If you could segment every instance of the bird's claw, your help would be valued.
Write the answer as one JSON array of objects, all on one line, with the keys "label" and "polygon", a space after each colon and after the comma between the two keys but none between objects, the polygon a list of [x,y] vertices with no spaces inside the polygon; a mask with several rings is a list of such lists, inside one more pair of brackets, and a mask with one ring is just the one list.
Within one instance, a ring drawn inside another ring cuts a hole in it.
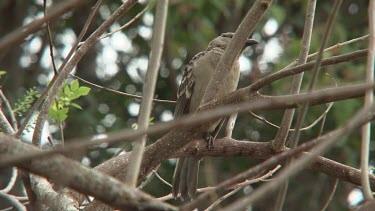
[{"label": "bird's claw", "polygon": [[207,149],[211,149],[213,148],[213,144],[214,138],[210,133],[206,132],[205,134],[204,132],[204,138],[207,142]]}]

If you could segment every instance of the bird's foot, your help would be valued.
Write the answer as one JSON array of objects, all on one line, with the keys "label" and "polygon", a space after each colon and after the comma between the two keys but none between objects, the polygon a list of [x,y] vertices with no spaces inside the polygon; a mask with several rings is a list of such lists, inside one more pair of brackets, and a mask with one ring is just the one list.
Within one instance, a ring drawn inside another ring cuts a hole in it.
[{"label": "bird's foot", "polygon": [[213,148],[213,144],[214,138],[211,133],[207,132],[204,133],[204,138],[207,142],[207,149],[211,149]]}]

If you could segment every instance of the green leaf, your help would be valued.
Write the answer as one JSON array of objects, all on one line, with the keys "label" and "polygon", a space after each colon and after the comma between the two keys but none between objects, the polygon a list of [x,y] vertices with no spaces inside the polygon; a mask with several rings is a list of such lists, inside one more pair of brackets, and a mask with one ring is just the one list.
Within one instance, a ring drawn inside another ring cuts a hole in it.
[{"label": "green leaf", "polygon": [[0,71],[0,78],[3,74],[4,75],[8,72],[4,71]]},{"label": "green leaf", "polygon": [[78,92],[80,96],[84,96],[88,94],[89,93],[91,89],[89,87],[81,86],[80,88],[79,86]]},{"label": "green leaf", "polygon": [[13,106],[13,112],[17,114],[18,116],[22,116],[24,114],[22,113],[28,112],[31,107],[34,100],[40,97],[40,95],[36,89],[37,88],[30,88],[26,93],[22,99],[18,99],[16,103]]},{"label": "green leaf", "polygon": [[71,83],[70,88],[72,92],[75,92],[77,89],[78,91],[79,85],[79,81],[77,80],[75,80]]},{"label": "green leaf", "polygon": [[70,86],[65,86],[64,89],[64,94],[65,94],[69,97],[72,93],[72,92],[69,87]]},{"label": "green leaf", "polygon": [[74,107],[82,110],[82,107],[79,105],[75,103],[71,103],[72,104],[70,105]]},{"label": "green leaf", "polygon": [[150,117],[148,120],[148,124],[151,125],[155,123],[153,123],[154,117]]},{"label": "green leaf", "polygon": [[48,112],[48,117],[49,117],[56,122],[64,121],[68,116],[67,114],[69,110],[69,108],[63,108],[59,110],[54,109],[50,109],[49,114]]}]

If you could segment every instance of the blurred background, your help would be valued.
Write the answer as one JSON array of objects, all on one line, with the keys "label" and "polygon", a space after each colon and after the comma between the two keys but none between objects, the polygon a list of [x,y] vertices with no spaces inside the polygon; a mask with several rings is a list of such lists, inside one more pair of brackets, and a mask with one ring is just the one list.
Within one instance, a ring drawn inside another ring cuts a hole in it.
[{"label": "blurred background", "polygon": [[[213,0],[170,0],[165,45],[156,90],[157,99],[175,100],[184,65],[197,53],[204,50],[212,39],[224,32],[234,32],[254,1],[238,0],[217,1]],[[99,41],[83,58],[75,69],[74,74],[90,82],[126,93],[141,95],[150,49],[150,42],[155,10],[154,6],[126,29]],[[275,0],[251,37],[261,43],[254,48],[248,48],[241,57],[241,75],[239,87],[245,87],[262,77],[278,70],[292,62],[298,57],[304,23],[307,1],[279,1]],[[61,124],[64,129],[64,138],[68,142],[70,138],[93,136],[97,138],[103,137],[108,132],[134,127],[139,110],[140,100],[93,87],[80,81],[80,85],[90,87],[92,92],[76,101],[83,109],[70,108],[68,118]],[[7,72],[0,80],[3,91],[13,105],[31,89],[41,92],[54,75],[50,54],[47,31],[43,29],[28,37],[25,42],[5,52],[0,52],[0,70]],[[285,204],[285,210],[320,209],[331,189],[334,179],[322,174],[304,170],[290,184]],[[367,17],[368,1],[345,0],[336,19],[328,46],[366,35],[368,26]],[[83,26],[95,1],[68,14],[50,24],[56,65],[60,65],[72,46]],[[1,0],[0,5],[0,37],[35,19],[43,16],[43,0]],[[254,165],[260,161],[243,157],[229,158],[209,158],[202,162],[200,187],[207,186],[205,172],[213,183],[222,181]],[[332,87],[364,81],[365,59],[358,59],[351,62],[322,68],[317,88]],[[232,137],[239,140],[262,141],[271,141],[278,130],[252,117],[247,113],[239,115]],[[327,157],[357,168],[359,164],[360,133],[355,133],[348,137],[346,144],[337,146],[328,153]],[[361,107],[362,99],[338,101],[327,115],[324,131],[329,131],[341,125]],[[93,167],[114,156],[123,147],[129,151],[131,146],[117,145],[102,145],[76,154],[74,158],[87,165]],[[340,181],[338,188],[328,210],[342,210],[356,205],[363,198],[360,189],[351,184]],[[318,1],[317,6],[310,53],[316,52],[319,47],[327,18],[332,7],[333,1]],[[124,2],[119,0],[103,1],[88,31],[88,36]],[[152,123],[173,120],[174,104],[155,102],[152,114]],[[271,95],[280,95],[289,93],[292,76],[262,88],[261,93]],[[126,23],[146,7],[149,2],[142,0],[118,22],[110,27],[111,31],[115,30]],[[164,196],[172,190],[158,179],[154,179],[144,189],[155,196]],[[366,48],[367,41],[361,41],[327,53],[326,57],[343,54]],[[174,159],[163,163],[157,172],[166,180],[171,181],[174,168]],[[257,112],[257,114],[276,124],[280,124],[284,111]],[[55,141],[61,140],[62,133],[59,126],[51,121],[46,126],[46,131]],[[325,109],[326,105],[310,107],[306,122],[306,126],[314,121]],[[318,135],[319,125],[315,127],[302,133],[301,141],[306,141]],[[0,188],[6,185],[11,169],[0,169]],[[248,193],[260,184],[256,184],[232,196],[229,201]],[[268,210],[274,205],[268,202],[257,204],[254,210]],[[19,183],[12,194],[23,195]],[[311,75],[306,73],[303,85],[304,91]],[[149,143],[155,142],[162,135],[149,137]],[[0,208],[8,207],[8,202],[0,201]],[[270,193],[266,200],[272,200],[275,194]],[[49,5],[60,1],[46,1]],[[18,117],[18,121],[22,122],[24,115]],[[32,126],[29,133],[25,133],[27,139],[32,131]]]}]

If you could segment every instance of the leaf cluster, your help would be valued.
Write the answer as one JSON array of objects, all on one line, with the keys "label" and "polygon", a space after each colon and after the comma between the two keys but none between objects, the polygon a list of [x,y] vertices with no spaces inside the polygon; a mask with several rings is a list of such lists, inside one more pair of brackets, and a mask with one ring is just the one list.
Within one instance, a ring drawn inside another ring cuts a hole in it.
[{"label": "leaf cluster", "polygon": [[65,83],[60,91],[58,96],[54,103],[52,105],[50,111],[49,109],[48,117],[52,119],[54,121],[58,123],[65,120],[68,116],[68,114],[70,106],[80,109],[82,109],[82,107],[76,103],[71,102],[77,99],[88,94],[89,93],[91,89],[88,87],[84,86],[80,86],[78,80],[74,80],[70,85]]}]

